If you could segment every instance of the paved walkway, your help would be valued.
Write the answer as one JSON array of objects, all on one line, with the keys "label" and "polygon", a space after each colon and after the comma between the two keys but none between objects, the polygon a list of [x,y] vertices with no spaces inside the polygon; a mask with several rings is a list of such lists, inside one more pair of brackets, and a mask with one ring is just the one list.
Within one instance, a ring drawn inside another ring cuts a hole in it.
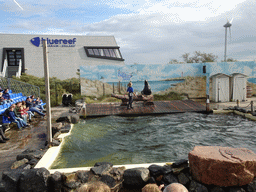
[{"label": "paved walkway", "polygon": [[[237,103],[235,102],[225,102],[223,103],[210,103],[210,109],[227,109],[228,107],[232,107],[237,106]],[[239,106],[245,108],[249,110],[251,109],[251,105],[250,104],[252,100],[254,103],[254,107],[255,105],[254,110],[256,107],[256,97],[251,97],[253,98],[247,98],[247,100],[242,102],[240,102]]]}]

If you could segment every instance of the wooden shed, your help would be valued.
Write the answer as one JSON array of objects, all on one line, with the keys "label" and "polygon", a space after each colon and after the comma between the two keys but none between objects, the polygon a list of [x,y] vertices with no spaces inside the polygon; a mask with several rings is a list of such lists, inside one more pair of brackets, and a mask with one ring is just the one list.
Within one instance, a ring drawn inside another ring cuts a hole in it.
[{"label": "wooden shed", "polygon": [[246,99],[246,95],[247,89],[246,91],[247,80],[247,76],[243,74],[239,73],[233,73],[231,76],[230,81],[230,85],[231,99],[234,101],[238,100],[241,101],[245,101]]},{"label": "wooden shed", "polygon": [[212,80],[212,95],[211,100],[215,102],[226,102],[230,101],[230,76],[222,73],[218,73],[218,74],[213,75],[210,77]]}]

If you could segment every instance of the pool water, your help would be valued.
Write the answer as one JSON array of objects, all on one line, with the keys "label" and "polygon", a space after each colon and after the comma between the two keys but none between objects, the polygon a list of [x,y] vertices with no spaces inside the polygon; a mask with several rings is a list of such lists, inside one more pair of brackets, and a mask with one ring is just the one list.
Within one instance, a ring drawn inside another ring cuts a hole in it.
[{"label": "pool water", "polygon": [[182,158],[187,158],[189,152],[197,145],[208,146],[239,147],[247,148],[256,153],[256,148],[255,144],[256,138],[256,122],[245,119],[243,117],[231,114],[227,115],[221,114],[222,115],[212,114],[209,115],[197,113],[181,113],[158,116],[129,117],[111,116],[86,120],[74,126],[70,135],[66,137],[66,141],[61,150],[58,156],[50,168],[54,169],[59,168],[84,167],[93,166],[96,162],[105,161],[110,162],[116,165],[129,164],[171,162],[178,160]]}]

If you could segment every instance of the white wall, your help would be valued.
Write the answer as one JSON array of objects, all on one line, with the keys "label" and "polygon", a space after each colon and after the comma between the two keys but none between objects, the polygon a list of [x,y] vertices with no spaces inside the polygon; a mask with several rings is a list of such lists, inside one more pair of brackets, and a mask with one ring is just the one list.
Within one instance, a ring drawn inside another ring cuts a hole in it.
[{"label": "white wall", "polygon": [[63,35],[43,35],[31,34],[0,34],[0,54],[1,68],[2,65],[3,48],[24,48],[24,52],[26,73],[32,75],[40,77],[44,76],[43,50],[42,46],[37,47],[30,42],[31,39],[35,37],[54,39],[71,39],[76,38],[75,47],[48,47],[48,51],[49,53],[48,57],[49,69],[50,77],[56,77],[61,79],[65,79],[74,77],[78,77],[76,74],[80,66],[85,65],[97,65],[102,64],[113,65],[117,64],[119,65],[125,62],[121,61],[110,60],[94,58],[87,57],[84,46],[117,46],[114,36],[95,36]]}]

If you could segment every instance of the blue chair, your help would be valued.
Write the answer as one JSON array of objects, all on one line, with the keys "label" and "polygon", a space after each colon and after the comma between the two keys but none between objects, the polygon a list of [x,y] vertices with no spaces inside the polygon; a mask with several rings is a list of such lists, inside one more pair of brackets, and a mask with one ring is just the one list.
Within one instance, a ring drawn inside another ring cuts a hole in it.
[{"label": "blue chair", "polygon": [[12,91],[13,90],[9,89],[9,93],[12,93]]}]

